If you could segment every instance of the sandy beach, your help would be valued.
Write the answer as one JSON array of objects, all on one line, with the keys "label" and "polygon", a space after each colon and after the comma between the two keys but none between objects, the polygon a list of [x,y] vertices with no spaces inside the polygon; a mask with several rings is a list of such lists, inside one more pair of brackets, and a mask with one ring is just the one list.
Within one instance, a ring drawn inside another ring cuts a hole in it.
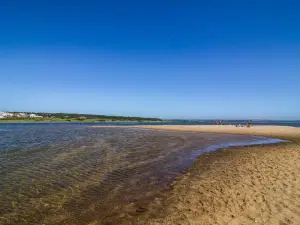
[{"label": "sandy beach", "polygon": [[276,224],[280,225],[289,224],[300,224],[300,181],[299,177],[300,171],[300,128],[276,126],[257,126],[249,128],[230,126],[189,126],[169,125],[167,126],[138,126],[142,128],[169,130],[192,131],[216,133],[247,134],[280,138],[291,141],[286,143],[245,147],[236,147],[202,155],[187,173],[179,177],[173,184],[173,189],[167,192],[161,197],[156,199],[150,204],[146,213],[135,222],[139,224],[162,224],[167,225],[180,224],[184,225],[217,224],[237,224]]}]

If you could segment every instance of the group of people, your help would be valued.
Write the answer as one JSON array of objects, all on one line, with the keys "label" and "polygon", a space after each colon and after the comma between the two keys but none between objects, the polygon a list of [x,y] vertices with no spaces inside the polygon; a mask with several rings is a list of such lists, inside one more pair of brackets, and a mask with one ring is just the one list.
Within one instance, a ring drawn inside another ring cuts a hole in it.
[{"label": "group of people", "polygon": [[[248,121],[246,125],[247,128],[250,128],[251,126],[251,121]],[[237,125],[235,126],[237,127],[245,127],[243,125],[239,124]]]},{"label": "group of people", "polygon": [[[219,120],[218,120],[214,122],[217,124],[215,125],[224,125],[223,121]],[[249,120],[246,125],[246,127],[250,128],[251,126],[251,121]],[[238,124],[234,126],[238,127],[244,127],[244,125],[240,124]]]},{"label": "group of people", "polygon": [[222,121],[220,120],[218,121],[217,119],[216,124],[217,125],[223,125]]}]

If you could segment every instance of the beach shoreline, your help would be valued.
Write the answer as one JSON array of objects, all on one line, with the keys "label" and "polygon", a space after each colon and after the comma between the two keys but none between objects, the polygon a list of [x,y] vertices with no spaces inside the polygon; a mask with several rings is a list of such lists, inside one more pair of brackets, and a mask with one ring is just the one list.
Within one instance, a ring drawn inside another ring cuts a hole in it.
[{"label": "beach shoreline", "polygon": [[299,140],[300,138],[300,128],[296,127],[285,126],[263,125],[259,125],[253,126],[249,128],[245,127],[237,127],[233,125],[145,125],[123,126],[115,126],[111,125],[107,126],[105,125],[101,126],[95,125],[97,126],[88,126],[91,128],[101,128],[105,127],[118,128],[126,128],[149,129],[157,130],[178,131],[197,132],[210,133],[235,134],[248,135],[268,137],[274,138],[285,139],[290,141]]},{"label": "beach shoreline", "polygon": [[227,148],[201,155],[187,172],[178,177],[172,185],[172,189],[164,193],[162,197],[155,199],[148,207],[147,212],[136,218],[135,224],[162,224],[166,225],[177,224],[281,224],[300,224],[300,179],[296,178],[300,171],[300,128],[272,126],[256,126],[249,128],[244,127],[207,125],[201,126],[159,125],[157,126],[129,126],[133,128],[164,130],[201,132],[212,133],[222,133],[251,135],[278,138],[290,141],[281,143]]}]

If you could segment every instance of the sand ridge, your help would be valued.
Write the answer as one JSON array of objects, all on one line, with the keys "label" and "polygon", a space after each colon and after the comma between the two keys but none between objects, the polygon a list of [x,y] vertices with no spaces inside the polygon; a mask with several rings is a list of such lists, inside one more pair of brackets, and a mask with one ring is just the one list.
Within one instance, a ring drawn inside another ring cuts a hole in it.
[{"label": "sand ridge", "polygon": [[300,139],[300,128],[296,127],[284,126],[272,126],[274,125],[266,126],[268,125],[260,126],[253,126],[249,128],[245,127],[237,127],[233,125],[138,125],[136,126],[90,126],[91,128],[104,127],[114,127],[133,128],[162,130],[183,131],[192,131],[212,133],[220,133],[237,134],[254,135],[270,137],[282,138],[286,138],[290,140]]}]

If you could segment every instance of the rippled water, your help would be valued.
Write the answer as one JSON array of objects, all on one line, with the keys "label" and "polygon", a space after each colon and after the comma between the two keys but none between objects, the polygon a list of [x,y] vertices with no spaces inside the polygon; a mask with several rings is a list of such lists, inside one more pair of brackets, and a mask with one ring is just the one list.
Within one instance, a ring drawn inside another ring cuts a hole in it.
[{"label": "rippled water", "polygon": [[188,168],[198,155],[204,152],[231,145],[242,144],[266,143],[279,140],[259,137],[223,134],[211,134],[187,132],[174,132],[116,128],[103,128],[91,129],[84,125],[56,124],[46,125],[7,125],[0,127],[0,224],[105,224],[110,221],[114,224],[126,224],[139,214],[137,208],[142,207],[164,190],[177,175]]}]

